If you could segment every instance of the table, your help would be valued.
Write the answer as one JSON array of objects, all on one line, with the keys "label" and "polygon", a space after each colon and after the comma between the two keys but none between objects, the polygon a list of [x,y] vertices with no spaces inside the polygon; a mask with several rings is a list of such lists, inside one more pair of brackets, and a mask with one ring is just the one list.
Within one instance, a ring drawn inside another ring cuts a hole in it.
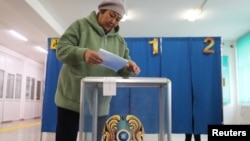
[{"label": "table", "polygon": [[[172,133],[171,116],[171,80],[167,79],[168,78],[148,77],[131,77],[127,78],[119,77],[110,77],[111,80],[115,79],[116,87],[126,87],[130,88],[137,87],[147,87],[147,88],[151,87],[155,87],[160,89],[159,96],[159,128],[158,141],[165,141],[165,133],[167,133],[167,141],[171,141],[172,140],[171,131]],[[81,89],[80,110],[79,132],[79,141],[86,141],[84,140],[83,139],[83,130],[84,124],[83,120],[84,112],[84,105],[87,103],[84,103],[84,91],[86,87],[91,86],[96,88],[101,87],[103,87],[103,83],[105,83],[105,80],[109,79],[109,77],[86,77],[81,80]],[[98,106],[98,93],[97,89],[96,89],[93,94],[93,110],[92,117],[93,115],[92,124],[92,141],[97,141],[97,122],[98,114],[97,116]],[[165,118],[167,118],[167,123],[165,123]]]}]

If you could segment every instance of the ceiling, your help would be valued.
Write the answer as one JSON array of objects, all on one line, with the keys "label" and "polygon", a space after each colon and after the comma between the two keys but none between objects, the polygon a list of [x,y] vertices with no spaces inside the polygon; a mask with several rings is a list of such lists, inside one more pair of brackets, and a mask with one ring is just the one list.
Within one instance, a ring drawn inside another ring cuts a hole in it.
[{"label": "ceiling", "polygon": [[[120,23],[121,28],[120,33],[125,37],[186,37],[209,36],[220,36],[225,41],[233,41],[250,31],[250,13],[249,0],[206,0],[208,1],[200,0],[125,0],[127,10],[128,20]],[[53,37],[59,37],[70,24],[75,20],[89,15],[92,10],[97,10],[97,7],[99,0],[0,0],[0,46],[6,47],[22,54],[40,63],[44,64],[46,59],[46,54],[38,51],[33,47],[38,45],[47,50],[48,44],[47,39]],[[184,17],[186,11],[192,8],[200,8],[201,6],[203,10],[200,19],[194,22],[188,22]],[[27,42],[19,40],[10,35],[8,31],[9,29],[13,29],[28,38]]]}]

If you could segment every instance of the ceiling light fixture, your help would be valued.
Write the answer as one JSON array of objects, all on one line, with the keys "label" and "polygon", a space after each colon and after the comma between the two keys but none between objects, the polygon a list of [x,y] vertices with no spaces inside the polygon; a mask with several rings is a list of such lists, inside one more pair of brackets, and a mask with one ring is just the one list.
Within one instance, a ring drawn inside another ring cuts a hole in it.
[{"label": "ceiling light fixture", "polygon": [[128,13],[124,14],[121,20],[121,22],[123,22],[127,20],[127,14]]},{"label": "ceiling light fixture", "polygon": [[197,8],[198,9],[192,9],[188,11],[187,16],[188,21],[194,21],[199,18],[201,13],[201,9]]},{"label": "ceiling light fixture", "polygon": [[200,16],[202,12],[203,8],[207,1],[208,0],[204,0],[204,1],[200,7],[201,8],[196,8],[188,11],[187,13],[187,17],[188,21],[194,21],[199,18],[200,18]]},{"label": "ceiling light fixture", "polygon": [[11,29],[10,32],[11,34],[17,38],[27,42],[28,40],[28,39],[19,33]]},{"label": "ceiling light fixture", "polygon": [[40,46],[36,46],[35,48],[39,51],[47,54],[49,52]]},{"label": "ceiling light fixture", "polygon": [[125,7],[125,13],[122,18],[121,21],[121,22],[125,22],[127,19],[127,5],[126,0],[123,0]]}]

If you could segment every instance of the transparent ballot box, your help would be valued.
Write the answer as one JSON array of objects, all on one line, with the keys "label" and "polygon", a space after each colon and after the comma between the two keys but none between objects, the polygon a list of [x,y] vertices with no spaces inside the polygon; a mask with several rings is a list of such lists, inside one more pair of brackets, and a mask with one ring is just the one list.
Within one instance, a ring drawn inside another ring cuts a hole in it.
[{"label": "transparent ballot box", "polygon": [[81,80],[80,118],[79,125],[79,141],[153,141],[171,141],[172,126],[171,123],[171,82],[168,78],[146,77],[131,77],[127,78],[117,77],[86,77]]}]

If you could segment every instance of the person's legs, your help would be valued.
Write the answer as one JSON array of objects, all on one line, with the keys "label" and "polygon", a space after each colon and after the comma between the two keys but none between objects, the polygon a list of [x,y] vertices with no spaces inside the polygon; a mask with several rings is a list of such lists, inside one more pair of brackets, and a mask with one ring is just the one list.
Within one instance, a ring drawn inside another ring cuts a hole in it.
[{"label": "person's legs", "polygon": [[185,134],[185,141],[191,141],[192,135],[193,134]]},{"label": "person's legs", "polygon": [[75,141],[77,140],[77,136],[79,127],[79,114],[80,113],[76,112],[62,108],[58,107],[57,116],[56,136],[56,141]]},{"label": "person's legs", "polygon": [[98,116],[98,121],[97,134],[97,141],[101,141],[103,128],[104,128],[107,117],[108,116],[100,116],[99,118]]},{"label": "person's legs", "polygon": [[195,141],[201,141],[201,139],[200,134],[194,134],[194,137]]}]

